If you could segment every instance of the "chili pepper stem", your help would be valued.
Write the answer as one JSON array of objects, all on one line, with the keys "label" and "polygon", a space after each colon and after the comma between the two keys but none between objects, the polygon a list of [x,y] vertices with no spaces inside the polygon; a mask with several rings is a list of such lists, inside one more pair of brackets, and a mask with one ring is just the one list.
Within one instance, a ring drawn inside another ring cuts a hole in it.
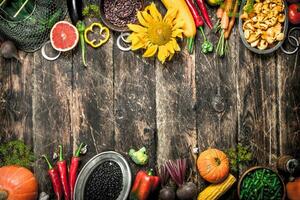
[{"label": "chili pepper stem", "polygon": [[191,55],[193,53],[194,39],[194,37],[190,37],[192,38],[188,38],[188,51]]},{"label": "chili pepper stem", "polygon": [[63,157],[63,149],[62,145],[59,145],[59,161],[63,161],[64,160]]},{"label": "chili pepper stem", "polygon": [[75,153],[75,157],[79,157],[80,155],[81,150],[84,144],[85,143],[81,143],[79,147],[78,148]]},{"label": "chili pepper stem", "polygon": [[53,167],[50,162],[46,155],[42,155],[42,156],[45,160],[48,165],[50,171],[51,168],[52,170],[53,168]]}]

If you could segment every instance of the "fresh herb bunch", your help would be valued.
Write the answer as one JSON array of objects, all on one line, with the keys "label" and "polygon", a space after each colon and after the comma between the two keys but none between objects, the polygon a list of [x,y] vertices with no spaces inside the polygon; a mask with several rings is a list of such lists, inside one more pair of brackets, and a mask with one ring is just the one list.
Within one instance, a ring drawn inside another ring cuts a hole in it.
[{"label": "fresh herb bunch", "polygon": [[230,166],[231,170],[233,173],[237,173],[239,169],[239,167],[245,167],[250,164],[253,159],[253,155],[251,151],[249,146],[244,146],[238,143],[237,148],[231,148],[227,150],[227,153],[230,160]]},{"label": "fresh herb bunch", "polygon": [[30,147],[26,145],[23,141],[18,140],[14,140],[0,146],[0,167],[8,165],[17,165],[22,166],[28,168],[30,168],[35,160],[34,154],[33,153]]},{"label": "fresh herb bunch", "polygon": [[254,0],[247,0],[246,4],[243,9],[244,11],[248,13],[252,12],[254,3]]},{"label": "fresh herb bunch", "polygon": [[84,17],[91,18],[100,18],[100,9],[98,5],[94,4],[89,4],[83,9],[82,13]]}]

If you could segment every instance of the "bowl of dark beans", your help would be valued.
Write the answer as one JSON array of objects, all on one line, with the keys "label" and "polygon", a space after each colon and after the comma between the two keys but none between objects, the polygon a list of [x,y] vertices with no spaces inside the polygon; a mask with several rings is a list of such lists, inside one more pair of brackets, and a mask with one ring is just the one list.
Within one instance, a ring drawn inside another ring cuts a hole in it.
[{"label": "bowl of dark beans", "polygon": [[139,10],[141,10],[144,6],[144,0],[101,0],[100,3],[100,15],[102,20],[104,24],[112,30],[120,32],[125,32],[129,30],[127,26],[127,24],[132,23],[136,23],[137,19],[136,15]]},{"label": "bowl of dark beans", "polygon": [[131,171],[129,165],[123,156],[116,152],[112,151],[108,151],[99,154],[90,159],[85,165],[80,172],[77,179],[75,187],[74,199],[77,200],[126,200],[130,190],[132,178]]}]

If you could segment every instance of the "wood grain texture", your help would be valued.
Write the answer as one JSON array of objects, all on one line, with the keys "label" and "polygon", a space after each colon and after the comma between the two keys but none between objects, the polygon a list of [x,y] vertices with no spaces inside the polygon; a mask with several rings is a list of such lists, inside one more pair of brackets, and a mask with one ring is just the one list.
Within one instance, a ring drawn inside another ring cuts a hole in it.
[{"label": "wood grain texture", "polygon": [[[195,179],[197,175],[195,164],[194,156],[192,153],[192,148],[197,147],[196,120],[194,108],[196,98],[195,75],[195,54],[190,55],[187,51],[185,41],[181,41],[180,44],[182,50],[180,53],[176,54],[173,60],[163,65],[156,58],[156,112],[158,145],[157,150],[158,157],[157,160],[159,166],[168,160],[173,159],[187,158],[191,169],[188,173],[192,174],[191,178]],[[164,10],[162,4],[156,0],[156,3],[161,10]]]},{"label": "wood grain texture", "polygon": [[[147,148],[147,152],[150,158],[147,167],[155,168],[156,162],[156,128],[155,81],[155,68],[153,64],[153,60],[145,60],[143,59],[135,53],[131,52],[123,52],[114,45],[114,94],[114,105],[115,127],[115,150],[125,155],[127,154],[130,148],[137,150],[144,146]],[[139,168],[130,161],[133,172],[134,174]],[[115,34],[115,39],[120,34]]]},{"label": "wood grain texture", "polygon": [[32,128],[32,111],[31,107],[32,101],[31,102],[32,97],[31,95],[32,89],[32,70],[31,66],[33,65],[33,55],[29,54],[21,53],[21,62],[13,60],[9,63],[7,59],[3,64],[2,70],[1,74],[4,93],[5,97],[5,101],[4,116],[2,127],[8,138],[19,138],[24,140],[27,144],[32,145],[33,141],[31,136]]},{"label": "wood grain texture", "polygon": [[33,130],[32,134],[34,146],[34,152],[38,160],[35,166],[35,173],[38,178],[39,176],[40,190],[48,193],[51,191],[50,182],[46,172],[47,172],[47,166],[41,158],[41,155],[45,154],[52,159],[53,152],[58,150],[58,144],[62,144],[64,148],[64,157],[67,158],[72,154],[71,132],[70,103],[72,96],[72,84],[71,80],[72,76],[72,54],[64,54],[55,62],[46,61],[39,52],[34,55],[34,66],[32,66],[33,73],[32,110],[33,110],[32,121]]},{"label": "wood grain texture", "polygon": [[299,81],[300,71],[300,51],[296,55],[288,57],[282,53],[278,53],[277,62],[277,67],[278,81],[276,85],[278,89],[277,106],[278,104],[278,128],[277,135],[279,139],[280,154],[286,154],[294,156],[299,158],[300,131],[300,107],[299,109],[300,101],[299,91],[300,87]]},{"label": "wood grain texture", "polygon": [[[84,162],[88,160],[93,156],[105,150],[114,150],[114,124],[113,101],[113,61],[112,57],[113,51],[113,40],[111,39],[102,47],[104,48],[95,49],[86,44],[87,52],[88,68],[84,67],[82,62],[81,51],[78,49],[73,52],[73,78],[71,118],[72,122],[73,146],[74,146],[73,151],[75,151],[75,147],[79,145],[80,142],[85,142],[88,146],[88,153],[83,158]],[[96,19],[90,21],[86,21],[86,25],[98,20]]]},{"label": "wood grain texture", "polygon": [[[299,111],[300,98],[299,93],[300,62],[299,53],[288,57],[279,51],[267,56],[260,56],[252,53],[244,47],[235,28],[229,39],[229,51],[223,59],[214,54],[204,55],[201,51],[202,38],[199,33],[196,39],[196,50],[191,56],[187,53],[185,41],[180,41],[182,51],[164,66],[155,59],[143,59],[141,51],[133,52],[121,52],[116,45],[117,33],[113,33],[108,43],[99,49],[87,48],[88,69],[82,66],[81,53],[79,48],[62,55],[56,62],[50,62],[43,59],[39,51],[34,54],[21,53],[22,63],[0,59],[1,71],[1,85],[5,90],[5,106],[10,112],[1,111],[0,116],[9,120],[0,120],[1,128],[7,137],[0,137],[0,142],[16,138],[23,139],[27,144],[32,145],[37,158],[34,169],[40,185],[40,190],[53,194],[47,174],[46,164],[39,158],[43,154],[52,155],[60,143],[65,147],[64,156],[69,159],[80,142],[85,142],[88,146],[88,153],[83,157],[82,166],[93,156],[107,150],[115,150],[124,155],[131,165],[133,174],[141,168],[132,163],[127,153],[130,148],[136,149],[146,146],[151,161],[143,168],[156,167],[167,160],[186,157],[191,161],[197,156],[191,154],[191,148],[198,146],[201,152],[212,146],[224,150],[235,146],[239,143],[250,146],[258,164],[273,166],[278,156],[288,154],[299,157],[300,132]],[[202,189],[207,183],[198,177],[196,166],[192,164],[192,176]],[[219,37],[206,28],[205,33],[216,46]],[[221,199],[237,199],[233,189]],[[165,11],[160,1],[156,0],[158,7]],[[209,7],[209,13],[212,17],[216,11]],[[99,4],[99,0],[86,1]],[[241,167],[240,174],[246,169]],[[159,199],[155,196],[151,199]]]}]

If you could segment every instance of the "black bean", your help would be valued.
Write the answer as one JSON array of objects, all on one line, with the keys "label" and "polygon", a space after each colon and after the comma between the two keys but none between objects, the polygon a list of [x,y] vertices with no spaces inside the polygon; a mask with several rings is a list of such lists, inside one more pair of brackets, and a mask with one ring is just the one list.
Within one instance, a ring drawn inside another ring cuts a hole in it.
[{"label": "black bean", "polygon": [[95,168],[88,178],[87,182],[85,186],[84,195],[84,199],[89,200],[116,200],[120,194],[122,190],[123,186],[123,177],[122,172],[120,167],[116,162],[112,161],[105,161]]},{"label": "black bean", "polygon": [[137,22],[136,13],[137,11],[142,9],[142,0],[104,0],[104,14],[107,19],[114,25],[120,27],[125,27],[129,23],[135,23]]}]

